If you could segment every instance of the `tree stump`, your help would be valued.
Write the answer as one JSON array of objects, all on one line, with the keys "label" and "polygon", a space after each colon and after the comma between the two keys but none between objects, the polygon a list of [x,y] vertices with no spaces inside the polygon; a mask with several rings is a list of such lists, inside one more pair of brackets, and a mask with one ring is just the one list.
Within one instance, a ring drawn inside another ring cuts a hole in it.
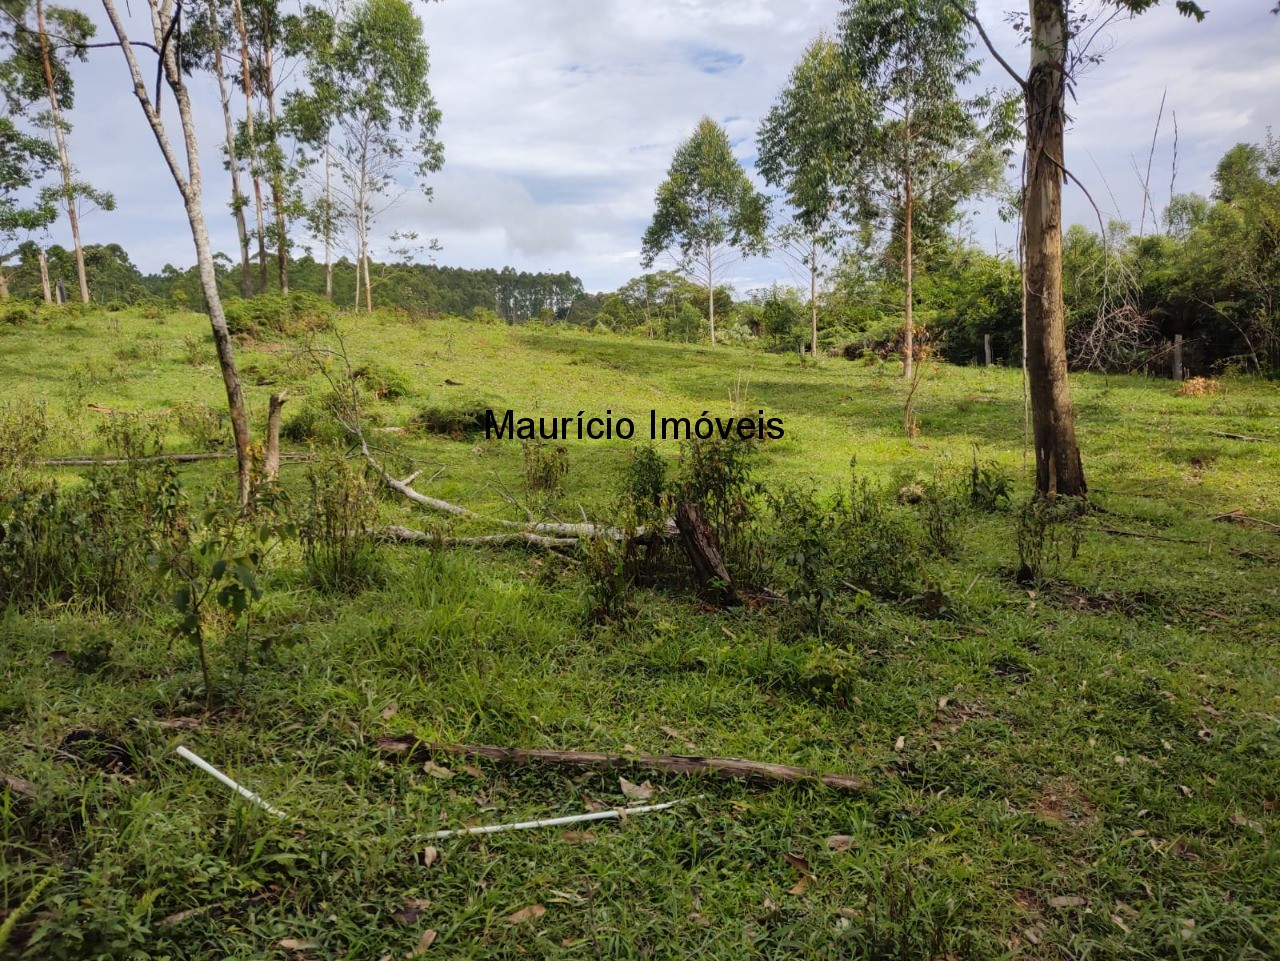
[{"label": "tree stump", "polygon": [[703,517],[697,503],[680,503],[676,508],[675,519],[682,547],[692,564],[700,586],[704,592],[722,607],[735,606],[742,602],[735,589],[729,572],[720,554],[714,531]]}]

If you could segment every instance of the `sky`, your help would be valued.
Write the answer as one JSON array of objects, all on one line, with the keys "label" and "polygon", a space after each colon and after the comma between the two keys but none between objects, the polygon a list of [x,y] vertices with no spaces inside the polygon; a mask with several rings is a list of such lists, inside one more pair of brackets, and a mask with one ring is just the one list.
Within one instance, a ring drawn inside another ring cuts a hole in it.
[{"label": "sky", "polygon": [[[755,132],[808,42],[836,23],[842,0],[447,0],[417,5],[431,49],[431,85],[443,115],[444,168],[432,178],[433,200],[410,192],[382,217],[380,232],[410,229],[441,244],[433,259],[441,265],[572,272],[591,290],[612,290],[641,272],[640,239],[652,214],[654,194],[677,146],[706,114],[723,124],[748,171],[755,162]],[[1177,16],[1172,2],[1109,28],[1098,43],[1106,59],[1077,80],[1066,161],[1107,218],[1139,223],[1143,180],[1162,97],[1166,102],[1152,161],[1151,192],[1158,207],[1168,201],[1175,157],[1173,119],[1176,114],[1176,191],[1209,193],[1216,160],[1237,141],[1261,142],[1272,125],[1280,127],[1280,17],[1271,15],[1272,0],[1215,0],[1202,24]],[[102,48],[76,68],[77,96],[69,147],[83,179],[116,194],[117,211],[91,213],[82,224],[85,243],[121,243],[144,273],[195,261],[181,201],[133,94],[120,51]],[[235,254],[236,242],[220,155],[222,124],[212,78],[191,79],[205,174],[206,215],[216,248]],[[1008,0],[979,0],[979,14],[1007,60],[1023,67],[1029,54],[1005,20]],[[793,278],[784,262],[754,257],[731,266],[728,279],[741,291]],[[999,222],[991,205],[971,205],[975,212],[964,229],[975,243],[1008,250],[1015,228]],[[1067,190],[1065,220],[1097,227],[1098,217],[1079,189]],[[981,48],[985,61],[978,83],[1008,85],[1008,77]],[[142,2],[132,4],[137,37],[146,36]],[[92,12],[107,32],[99,6],[89,0],[63,0]],[[69,246],[69,229],[60,221],[47,239]]]}]

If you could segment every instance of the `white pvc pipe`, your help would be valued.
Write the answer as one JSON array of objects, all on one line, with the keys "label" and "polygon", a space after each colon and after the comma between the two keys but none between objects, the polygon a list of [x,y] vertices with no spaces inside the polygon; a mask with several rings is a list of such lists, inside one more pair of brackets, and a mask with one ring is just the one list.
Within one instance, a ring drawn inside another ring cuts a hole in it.
[{"label": "white pvc pipe", "polygon": [[703,797],[700,795],[695,798],[686,798],[660,804],[621,809],[617,808],[604,811],[555,818],[454,830],[441,830],[426,836],[431,839],[440,839],[453,836],[474,835],[483,835],[516,830],[522,830],[618,818],[624,816],[662,810]]},{"label": "white pvc pipe", "polygon": [[279,817],[285,817],[284,813],[271,806],[256,794],[245,788],[189,750],[184,746],[177,746],[176,753],[236,792],[246,799],[257,805],[269,813]]}]

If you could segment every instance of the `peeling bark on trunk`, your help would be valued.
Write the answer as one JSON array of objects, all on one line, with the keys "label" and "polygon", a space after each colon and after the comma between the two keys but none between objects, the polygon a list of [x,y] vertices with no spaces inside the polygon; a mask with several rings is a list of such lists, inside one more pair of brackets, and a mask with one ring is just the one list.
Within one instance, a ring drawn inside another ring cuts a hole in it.
[{"label": "peeling bark on trunk", "polygon": [[36,10],[40,49],[50,108],[51,120],[58,154],[63,187],[65,207],[72,233],[77,271],[82,302],[88,304],[90,299],[85,266],[84,252],[80,234],[79,217],[74,191],[74,180],[67,147],[61,109],[52,70],[51,57],[43,10],[43,0],[36,0]]},{"label": "peeling bark on trunk", "polygon": [[279,445],[282,410],[287,398],[287,392],[281,392],[270,396],[267,422],[263,472],[265,480],[272,481],[278,479],[280,464],[280,450]]},{"label": "peeling bark on trunk", "polygon": [[[283,182],[278,159],[273,160],[270,178],[273,211],[275,219],[278,280],[281,294],[287,294],[289,289],[288,276],[287,231]],[[272,138],[278,137],[273,52],[272,40],[268,27],[264,23],[263,38],[263,63],[265,86],[265,95]]]},{"label": "peeling bark on trunk", "polygon": [[713,347],[716,341],[715,300],[713,254],[709,243],[706,250],[707,270],[707,280],[710,342]]},{"label": "peeling bark on trunk", "polygon": [[1027,173],[1024,220],[1027,368],[1032,415],[1037,491],[1041,496],[1086,496],[1087,488],[1074,429],[1074,414],[1068,379],[1065,315],[1062,282],[1062,189],[1064,174],[1065,81],[1067,34],[1065,0],[1030,0],[1032,30],[1031,67],[1026,93],[1027,139]]},{"label": "peeling bark on trunk", "polygon": [[818,267],[818,254],[819,242],[816,235],[811,240],[810,268],[811,280],[810,300],[811,316],[811,357],[817,358],[819,349],[818,342],[818,313],[816,299],[819,268]]}]

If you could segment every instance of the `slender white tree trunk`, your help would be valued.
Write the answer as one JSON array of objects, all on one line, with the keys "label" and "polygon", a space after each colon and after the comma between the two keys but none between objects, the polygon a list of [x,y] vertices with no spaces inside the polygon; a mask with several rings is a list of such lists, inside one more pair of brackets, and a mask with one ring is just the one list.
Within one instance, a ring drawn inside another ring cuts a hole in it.
[{"label": "slender white tree trunk", "polygon": [[88,304],[90,300],[86,274],[84,254],[80,231],[78,206],[76,200],[73,174],[66,142],[63,118],[52,69],[50,46],[44,16],[43,0],[36,0],[36,10],[40,49],[50,108],[50,117],[57,149],[63,186],[65,208],[71,228],[82,303]]},{"label": "slender white tree trunk", "polygon": [[[201,188],[202,184],[197,141],[191,106],[174,49],[167,46],[162,64],[167,82],[177,104],[186,155],[185,171],[170,142],[166,128],[149,95],[126,31],[112,0],[102,0],[104,9],[118,38],[133,81],[133,89],[183,200],[196,250],[198,268],[227,397],[237,454],[238,498],[242,507],[248,504],[252,479],[252,463],[247,413],[234,358],[234,351],[218,289],[213,253],[202,207]],[[173,13],[172,0],[148,0],[156,46],[161,46]]]},{"label": "slender white tree trunk", "polygon": [[240,250],[242,296],[248,298],[253,296],[249,249],[249,240],[244,209],[247,200],[241,191],[239,162],[237,153],[234,123],[230,103],[230,92],[227,85],[224,68],[221,31],[218,22],[218,11],[217,0],[209,0],[208,6],[213,33],[214,70],[217,82],[225,129],[225,147],[232,188],[232,207]]}]

